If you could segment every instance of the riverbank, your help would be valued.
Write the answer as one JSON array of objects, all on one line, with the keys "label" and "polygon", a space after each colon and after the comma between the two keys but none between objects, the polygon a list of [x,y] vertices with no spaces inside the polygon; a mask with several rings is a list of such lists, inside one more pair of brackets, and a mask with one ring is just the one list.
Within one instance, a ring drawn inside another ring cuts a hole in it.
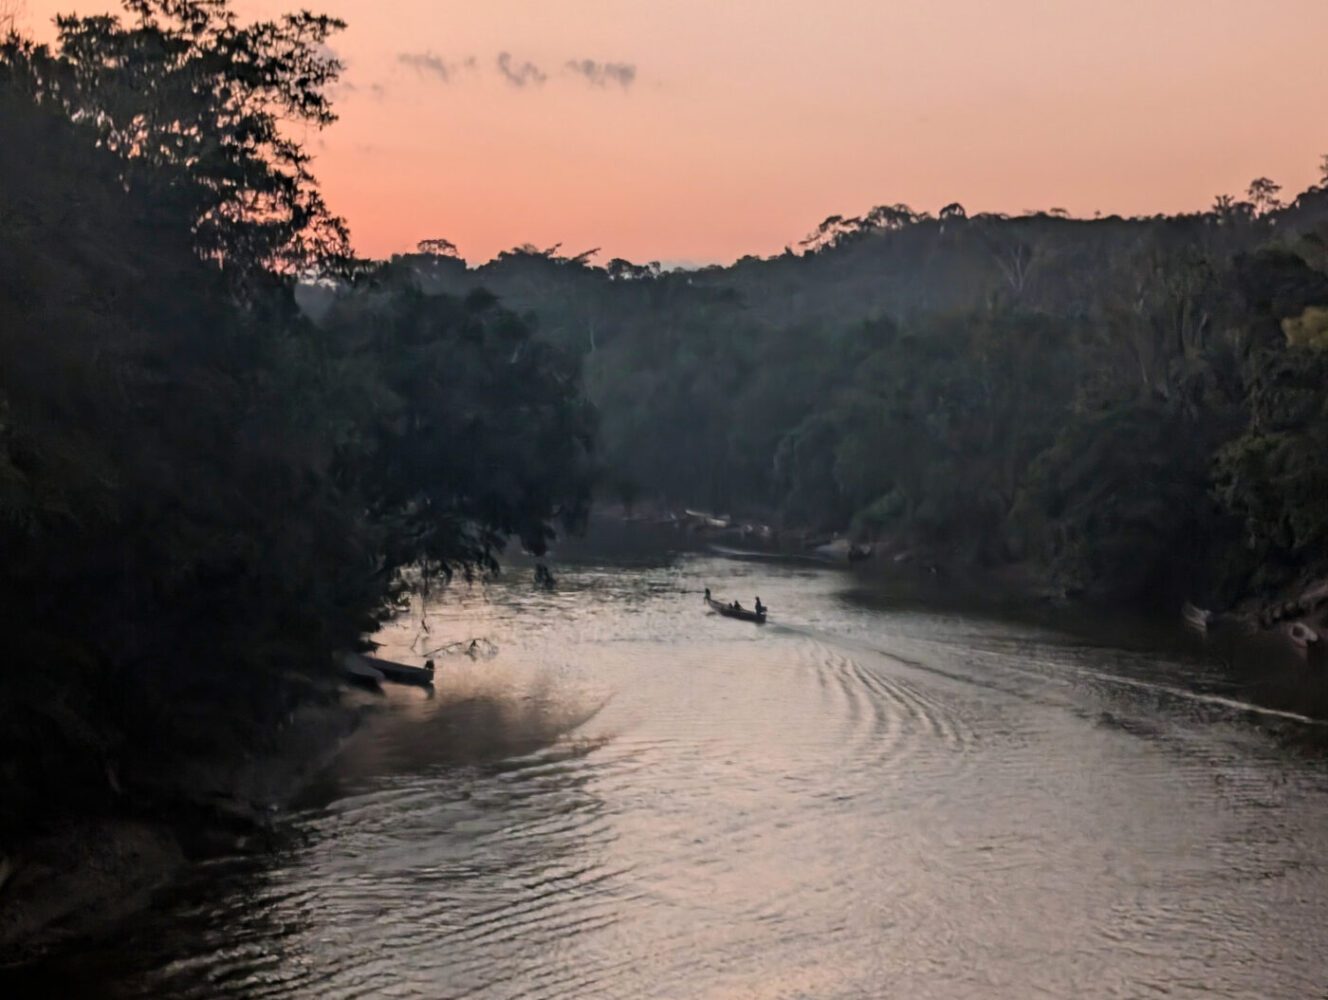
[{"label": "riverbank", "polygon": [[[669,531],[698,547],[731,555],[753,554],[812,559],[849,568],[865,578],[907,583],[930,601],[1019,612],[1043,606],[1121,611],[1121,604],[1087,586],[1068,584],[1029,560],[985,567],[942,549],[891,536],[857,537],[847,531],[828,533],[795,527],[777,527],[761,516],[740,517],[666,505],[636,505],[631,511],[619,505],[601,505],[596,512],[601,522],[617,522],[640,530]],[[1307,665],[1328,666],[1328,580],[1311,580],[1270,595],[1247,595],[1226,608],[1195,608],[1179,596],[1171,607],[1133,607],[1157,620],[1171,622],[1175,630],[1194,629],[1248,649],[1250,655],[1294,656]]]},{"label": "riverbank", "polygon": [[[365,708],[345,698],[296,707],[283,722],[247,747],[238,747],[217,734],[227,726],[202,714],[192,723],[210,752],[179,758],[142,748],[127,755],[114,779],[115,793],[109,803],[89,815],[60,817],[5,846],[0,859],[0,964],[23,964],[79,939],[101,935],[149,904],[155,893],[172,883],[189,864],[220,854],[262,848],[281,812],[330,764],[359,722]],[[216,738],[206,739],[209,726]]]}]

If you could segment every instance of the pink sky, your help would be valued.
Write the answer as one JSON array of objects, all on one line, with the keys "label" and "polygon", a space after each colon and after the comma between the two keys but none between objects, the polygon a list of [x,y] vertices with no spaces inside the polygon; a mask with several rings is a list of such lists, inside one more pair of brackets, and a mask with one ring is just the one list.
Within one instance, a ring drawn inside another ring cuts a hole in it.
[{"label": "pink sky", "polygon": [[[305,4],[350,22],[333,45],[348,65],[336,126],[310,138],[327,199],[350,222],[358,251],[378,256],[409,249],[422,237],[447,237],[473,262],[525,241],[634,259],[697,263],[779,252],[831,213],[858,214],[875,204],[902,202],[931,212],[956,199],[973,212],[1061,207],[1079,215],[1194,210],[1264,174],[1296,192],[1317,180],[1319,156],[1328,150],[1328,0],[821,0],[391,0],[238,0],[242,14],[273,14]],[[27,0],[24,21],[41,35],[54,11],[99,12],[108,0]],[[632,68],[598,84],[566,68],[573,59]],[[511,84],[496,63],[505,51],[513,74],[528,62],[545,74],[544,83]]]}]

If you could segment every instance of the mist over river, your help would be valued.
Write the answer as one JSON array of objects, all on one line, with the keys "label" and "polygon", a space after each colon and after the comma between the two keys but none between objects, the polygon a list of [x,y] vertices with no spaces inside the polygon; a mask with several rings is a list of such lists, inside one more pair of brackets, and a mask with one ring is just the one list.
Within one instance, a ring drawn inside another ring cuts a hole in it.
[{"label": "mist over river", "polygon": [[[1323,729],[1302,707],[1263,698],[1197,644],[1155,645],[1107,624],[1092,635],[903,602],[834,568],[696,554],[556,563],[557,589],[535,590],[524,568],[485,584],[453,586],[385,633],[383,655],[413,661],[449,641],[481,636],[497,646],[492,658],[442,655],[436,694],[397,687],[357,734],[336,768],[290,818],[274,852],[205,863],[111,944],[25,972],[21,986],[124,997],[418,998],[1317,997],[1328,987],[1328,760]],[[758,593],[772,614],[763,628],[718,617],[702,608],[702,588],[749,606]]]}]

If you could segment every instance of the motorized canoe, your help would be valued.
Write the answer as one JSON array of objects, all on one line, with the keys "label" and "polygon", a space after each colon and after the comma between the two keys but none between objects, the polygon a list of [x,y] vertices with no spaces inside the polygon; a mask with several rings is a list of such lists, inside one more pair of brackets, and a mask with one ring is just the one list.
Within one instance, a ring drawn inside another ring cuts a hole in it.
[{"label": "motorized canoe", "polygon": [[765,608],[760,612],[744,608],[736,608],[731,604],[719,601],[707,596],[704,601],[711,609],[723,616],[760,624],[764,624],[766,620],[766,613]]}]

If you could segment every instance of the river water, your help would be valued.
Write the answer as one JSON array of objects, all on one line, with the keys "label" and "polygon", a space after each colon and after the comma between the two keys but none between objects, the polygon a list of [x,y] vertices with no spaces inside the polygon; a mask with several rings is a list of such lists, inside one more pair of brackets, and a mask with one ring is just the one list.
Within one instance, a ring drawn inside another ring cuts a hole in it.
[{"label": "river water", "polygon": [[[334,772],[294,814],[274,852],[207,863],[111,945],[62,964],[78,991],[124,997],[723,998],[1328,997],[1328,769],[1322,727],[1284,706],[1266,710],[1204,649],[1085,637],[1043,625],[932,609],[896,600],[833,569],[693,554],[638,562],[561,566],[555,592],[533,590],[524,571],[503,582],[454,587],[386,632],[384,654],[415,662],[446,642],[481,636],[496,646],[495,656],[436,655],[442,675],[435,695],[397,688],[356,737]],[[748,604],[757,592],[773,611],[762,628],[705,612],[701,589]]]}]

